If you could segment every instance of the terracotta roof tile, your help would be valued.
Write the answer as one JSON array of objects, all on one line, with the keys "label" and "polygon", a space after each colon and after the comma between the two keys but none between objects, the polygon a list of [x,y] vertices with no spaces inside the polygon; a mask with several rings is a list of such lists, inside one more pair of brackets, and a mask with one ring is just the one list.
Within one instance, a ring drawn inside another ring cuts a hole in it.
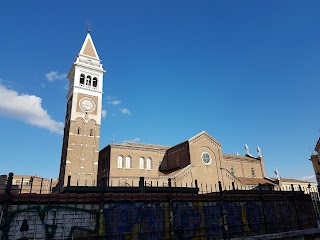
[{"label": "terracotta roof tile", "polygon": [[159,171],[159,176],[172,176],[176,175],[176,174],[184,169],[184,168],[181,169],[180,167],[179,169],[175,169],[170,171]]},{"label": "terracotta roof tile", "polygon": [[242,156],[230,154],[223,154],[223,159],[226,160],[232,161],[234,160],[241,161],[245,160],[254,161],[260,161],[260,159],[258,158],[247,156]]},{"label": "terracotta roof tile", "polygon": [[[281,182],[285,182],[300,183],[311,183],[308,181],[300,180],[296,179],[282,178],[281,177]],[[275,178],[271,178],[273,180],[277,180]]]},{"label": "terracotta roof tile", "polygon": [[239,180],[241,184],[248,185],[255,185],[262,184],[277,185],[274,183],[270,180],[263,178],[251,178],[241,177],[237,177],[238,181]]}]

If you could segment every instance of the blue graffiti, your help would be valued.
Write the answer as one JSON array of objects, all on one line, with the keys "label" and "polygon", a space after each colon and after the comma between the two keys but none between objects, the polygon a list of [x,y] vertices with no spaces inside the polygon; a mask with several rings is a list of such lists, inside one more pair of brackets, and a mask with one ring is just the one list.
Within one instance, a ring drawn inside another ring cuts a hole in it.
[{"label": "blue graffiti", "polygon": [[146,204],[139,203],[135,204],[117,204],[111,205],[104,209],[105,221],[105,228],[108,239],[126,239],[127,236],[137,235],[139,239],[158,239],[162,237],[164,228],[165,219],[163,210],[159,204]]}]

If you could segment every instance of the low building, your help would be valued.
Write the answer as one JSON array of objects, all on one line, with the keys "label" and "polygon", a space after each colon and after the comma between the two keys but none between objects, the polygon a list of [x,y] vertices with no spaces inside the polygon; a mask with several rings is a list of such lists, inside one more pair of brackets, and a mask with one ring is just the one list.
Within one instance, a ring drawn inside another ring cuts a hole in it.
[{"label": "low building", "polygon": [[0,175],[0,193],[4,193],[6,188],[7,179],[7,175]]},{"label": "low building", "polygon": [[13,180],[12,182],[13,188],[18,189],[19,192],[24,193],[43,193],[41,194],[51,193],[52,188],[57,185],[58,179],[53,179],[43,178],[38,176],[22,175],[13,175]]},{"label": "low building", "polygon": [[316,154],[312,154],[309,160],[312,162],[316,178],[318,186],[320,186],[320,157],[319,159],[320,153],[320,137],[317,142],[314,150],[316,151]]}]

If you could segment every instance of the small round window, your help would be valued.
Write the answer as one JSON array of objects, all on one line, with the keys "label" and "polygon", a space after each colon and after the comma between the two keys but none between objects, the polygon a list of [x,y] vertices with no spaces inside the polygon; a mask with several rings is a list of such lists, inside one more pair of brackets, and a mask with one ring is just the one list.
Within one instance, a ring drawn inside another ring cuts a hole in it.
[{"label": "small round window", "polygon": [[209,164],[211,162],[211,158],[209,154],[210,153],[204,152],[202,154],[202,160],[205,164]]}]

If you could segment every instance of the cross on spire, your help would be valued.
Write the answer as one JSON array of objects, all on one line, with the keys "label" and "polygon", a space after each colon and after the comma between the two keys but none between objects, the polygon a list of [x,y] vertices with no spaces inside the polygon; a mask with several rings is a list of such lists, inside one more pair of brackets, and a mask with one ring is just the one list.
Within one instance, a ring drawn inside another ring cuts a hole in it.
[{"label": "cross on spire", "polygon": [[87,32],[90,33],[92,25],[89,21],[88,24]]}]

